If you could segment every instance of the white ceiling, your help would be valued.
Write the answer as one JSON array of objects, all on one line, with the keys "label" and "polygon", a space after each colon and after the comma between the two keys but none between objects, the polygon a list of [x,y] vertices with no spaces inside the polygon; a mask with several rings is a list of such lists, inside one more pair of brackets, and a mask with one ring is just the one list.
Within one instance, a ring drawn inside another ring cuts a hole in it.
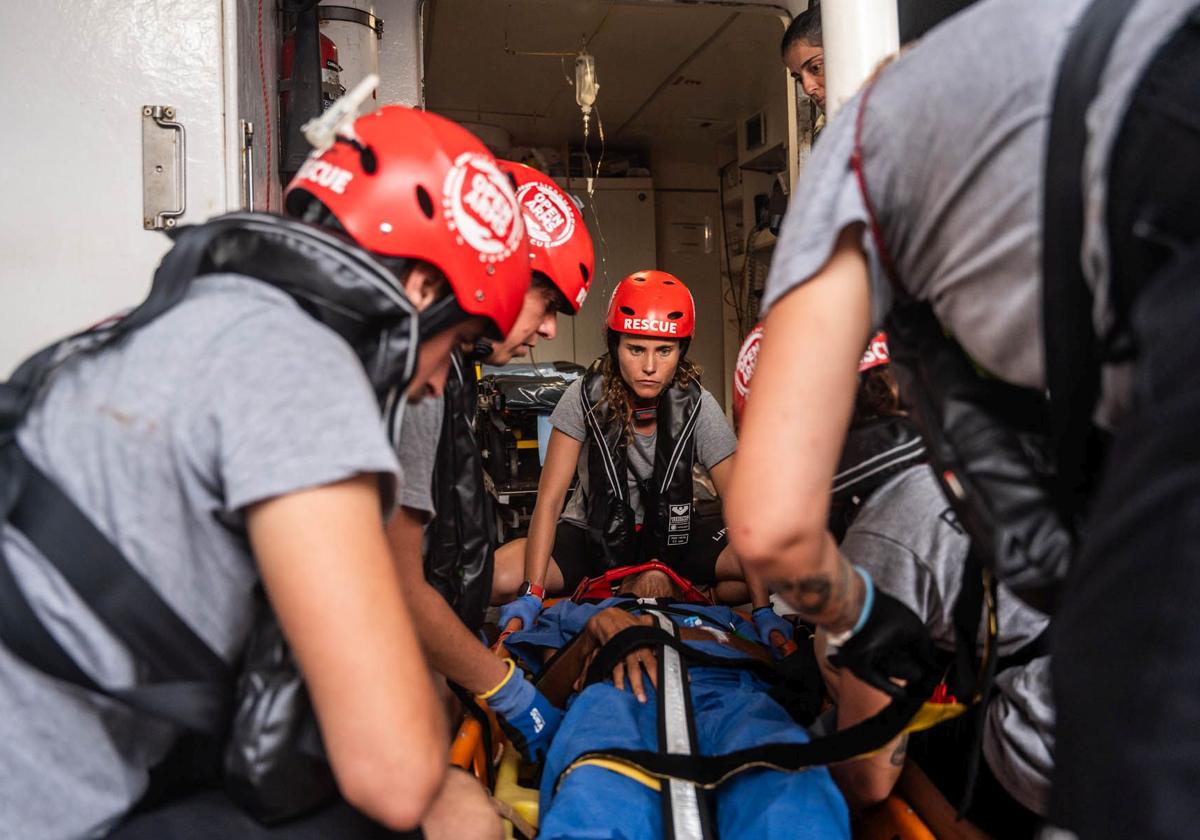
[{"label": "white ceiling", "polygon": [[608,0],[434,0],[426,78],[426,107],[455,119],[498,124],[509,130],[517,144],[558,145],[568,140],[577,144],[582,136],[581,117],[569,79],[574,77],[574,57],[527,53],[575,53],[584,47],[595,56],[600,90],[596,104],[609,144],[644,145],[654,138],[673,141],[714,141],[731,132],[736,119],[760,109],[771,96],[786,96],[789,85],[777,51],[784,26],[776,10],[749,7],[663,3],[634,5]]}]

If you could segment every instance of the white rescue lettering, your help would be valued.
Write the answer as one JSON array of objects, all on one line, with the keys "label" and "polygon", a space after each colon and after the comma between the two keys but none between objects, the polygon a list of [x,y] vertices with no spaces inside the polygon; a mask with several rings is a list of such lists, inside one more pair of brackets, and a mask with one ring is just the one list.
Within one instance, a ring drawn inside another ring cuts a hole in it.
[{"label": "white rescue lettering", "polygon": [[298,178],[310,181],[339,195],[344,194],[346,188],[354,176],[350,171],[333,165],[326,161],[319,159],[311,158],[305,161],[298,173]]},{"label": "white rescue lettering", "polygon": [[624,329],[660,333],[677,334],[678,330],[678,323],[656,319],[648,319],[626,318],[624,321]]}]

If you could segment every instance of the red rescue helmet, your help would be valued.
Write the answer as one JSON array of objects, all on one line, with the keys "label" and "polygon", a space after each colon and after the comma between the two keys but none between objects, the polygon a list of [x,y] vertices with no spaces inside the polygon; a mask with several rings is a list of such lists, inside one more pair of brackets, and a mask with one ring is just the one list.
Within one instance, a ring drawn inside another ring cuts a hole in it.
[{"label": "red rescue helmet", "polygon": [[751,330],[742,344],[737,356],[732,387],[733,415],[735,425],[739,424],[750,389],[750,382],[755,368],[763,334],[763,327],[761,322]]},{"label": "red rescue helmet", "polygon": [[[747,336],[740,349],[736,360],[732,390],[734,423],[739,425],[750,390],[750,384],[756,365],[764,330],[761,323],[753,328]],[[891,363],[885,332],[881,332],[873,336],[859,362],[858,372],[862,374],[874,368]]]},{"label": "red rescue helmet", "polygon": [[863,373],[873,368],[890,363],[890,355],[885,332],[879,332],[871,339],[863,356],[860,361],[858,369],[859,373]]},{"label": "red rescue helmet", "polygon": [[594,267],[593,243],[577,205],[550,177],[531,167],[511,161],[499,160],[499,168],[513,179],[522,213],[529,245],[531,269],[543,274],[562,292],[571,308],[571,314],[577,313],[585,300],[591,283]]},{"label": "red rescue helmet", "polygon": [[668,339],[688,339],[694,334],[695,308],[691,293],[678,278],[666,272],[655,270],[644,270],[632,274],[620,281],[614,290],[610,301],[607,318],[607,328],[617,333]]},{"label": "red rescue helmet", "polygon": [[351,239],[368,251],[381,256],[423,260],[444,273],[463,312],[488,318],[500,335],[507,334],[518,317],[531,277],[524,227],[512,186],[484,145],[466,129],[441,116],[392,104],[355,120],[352,137],[341,134],[330,148],[307,159],[287,188],[284,199],[289,214],[300,217],[315,198],[328,209]]}]

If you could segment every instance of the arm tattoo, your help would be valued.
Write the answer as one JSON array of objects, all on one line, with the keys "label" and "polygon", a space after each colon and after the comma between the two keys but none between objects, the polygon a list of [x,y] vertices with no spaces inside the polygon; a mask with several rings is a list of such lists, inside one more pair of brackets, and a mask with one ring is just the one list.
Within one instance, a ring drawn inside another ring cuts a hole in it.
[{"label": "arm tattoo", "polygon": [[[818,574],[779,583],[785,595],[789,594],[793,595],[793,602],[805,617],[813,620],[824,619],[824,624],[839,620],[845,620],[845,616],[854,610],[849,602],[851,593],[851,565],[843,558],[839,558],[837,577],[833,582],[827,574]],[[836,614],[832,619],[827,614],[831,610]],[[849,618],[848,625],[853,623],[856,615]]]},{"label": "arm tattoo", "polygon": [[909,736],[906,732],[901,738],[897,746],[890,757],[890,762],[893,767],[902,767],[905,762]]},{"label": "arm tattoo", "polygon": [[810,613],[821,613],[826,609],[834,588],[826,575],[817,575],[788,582],[784,585],[785,589],[789,590],[797,596],[801,610]]}]

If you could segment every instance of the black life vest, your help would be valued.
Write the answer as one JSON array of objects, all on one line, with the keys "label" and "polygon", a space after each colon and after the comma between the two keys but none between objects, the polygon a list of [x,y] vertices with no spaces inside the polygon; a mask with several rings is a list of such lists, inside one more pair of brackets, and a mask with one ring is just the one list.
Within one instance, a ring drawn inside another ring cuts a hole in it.
[{"label": "black life vest", "polygon": [[[692,469],[694,460],[694,431],[700,413],[702,389],[697,381],[685,387],[673,384],[662,392],[657,403],[657,435],[653,474],[648,482],[639,482],[644,513],[641,535],[635,536],[636,515],[630,504],[626,431],[620,419],[612,416],[604,396],[603,356],[592,363],[584,377],[580,390],[587,435],[586,453],[589,479],[586,509],[589,541],[600,551],[606,569],[655,558],[673,567],[685,558],[689,550],[693,509]],[[639,536],[641,557],[636,556]]]},{"label": "black life vest", "polygon": [[476,432],[476,408],[478,404],[478,386],[473,359],[455,353],[445,388],[443,421],[433,473],[433,494],[437,514],[427,530],[427,547],[424,564],[426,579],[445,599],[469,628],[476,630],[481,627],[490,596],[494,563],[495,525],[491,500],[484,483],[482,458]]}]

